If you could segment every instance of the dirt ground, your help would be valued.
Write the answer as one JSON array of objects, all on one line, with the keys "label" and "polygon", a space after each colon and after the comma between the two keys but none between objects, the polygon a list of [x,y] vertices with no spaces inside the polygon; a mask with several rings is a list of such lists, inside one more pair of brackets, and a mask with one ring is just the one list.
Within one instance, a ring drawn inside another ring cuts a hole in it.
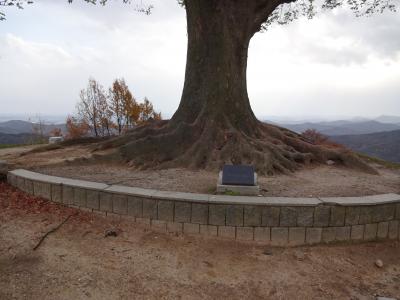
[{"label": "dirt ground", "polygon": [[[30,149],[29,147],[15,148],[0,150],[0,158],[15,164],[15,167],[25,168],[51,175],[115,184],[163,190],[199,193],[215,193],[218,173],[201,170],[176,169],[160,170],[139,170],[129,167],[125,164],[74,164],[70,162],[76,157],[90,157],[92,145],[68,147],[51,151],[30,154],[21,156],[22,153]],[[264,176],[259,176],[259,183],[264,196],[313,197],[348,196],[358,196],[388,193],[400,193],[400,169],[388,169],[375,163],[374,167],[378,170],[380,175],[371,175],[352,170],[339,166],[312,166],[296,172],[290,175]]]},{"label": "dirt ground", "polygon": [[[100,216],[68,208],[23,194],[5,184],[0,184],[0,299],[241,299],[374,299],[378,296],[395,297],[400,298],[400,243],[393,242],[289,248],[277,248],[261,245],[195,236],[157,233],[142,225],[127,221],[111,221]],[[33,249],[43,235],[66,219],[68,215],[73,215],[62,227],[48,235],[37,249]],[[111,228],[118,232],[118,237],[105,237],[105,232]],[[377,259],[381,259],[384,265],[381,269],[374,265]]]}]

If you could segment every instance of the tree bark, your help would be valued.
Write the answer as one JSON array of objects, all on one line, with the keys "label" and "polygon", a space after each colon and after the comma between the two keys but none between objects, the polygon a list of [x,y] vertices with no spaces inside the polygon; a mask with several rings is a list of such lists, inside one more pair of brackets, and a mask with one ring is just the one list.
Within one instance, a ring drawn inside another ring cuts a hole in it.
[{"label": "tree bark", "polygon": [[229,1],[213,1],[196,0],[186,1],[188,46],[184,89],[179,107],[171,120],[173,124],[201,122],[205,120],[215,122],[215,126],[230,126],[253,136],[258,122],[251,108],[248,96],[246,79],[248,50],[250,40],[254,33],[250,21],[254,16],[248,8],[245,1],[235,1],[234,5]]}]

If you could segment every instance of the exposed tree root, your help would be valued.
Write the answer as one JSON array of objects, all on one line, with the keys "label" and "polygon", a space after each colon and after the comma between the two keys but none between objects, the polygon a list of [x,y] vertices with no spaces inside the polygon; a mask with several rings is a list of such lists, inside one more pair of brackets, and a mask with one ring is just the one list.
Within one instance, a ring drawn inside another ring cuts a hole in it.
[{"label": "exposed tree root", "polygon": [[331,160],[338,164],[372,174],[378,174],[375,170],[347,149],[335,148],[314,145],[307,141],[301,136],[289,130],[272,125],[258,122],[251,136],[235,129],[231,126],[221,126],[221,122],[216,123],[211,121],[202,123],[198,122],[191,124],[180,122],[175,127],[172,122],[162,121],[145,126],[139,127],[124,136],[102,143],[98,149],[115,148],[120,157],[134,166],[140,168],[163,168],[182,167],[198,169],[208,169],[212,170],[220,168],[224,164],[252,164],[260,174],[290,173],[310,163],[321,163],[325,164],[327,160]]}]

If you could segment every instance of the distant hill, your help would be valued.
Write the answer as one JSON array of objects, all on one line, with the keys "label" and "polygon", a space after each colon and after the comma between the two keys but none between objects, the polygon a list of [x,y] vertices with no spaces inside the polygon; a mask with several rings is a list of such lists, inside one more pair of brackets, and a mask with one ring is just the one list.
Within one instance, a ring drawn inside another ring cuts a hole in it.
[{"label": "distant hill", "polygon": [[400,130],[394,130],[396,131],[383,132],[368,134],[355,135],[351,135],[331,136],[330,139],[347,147],[357,152],[363,153],[386,160],[394,162],[400,163]]},{"label": "distant hill", "polygon": [[373,119],[376,121],[383,123],[390,123],[394,124],[396,123],[400,124],[400,117],[398,116],[393,116],[383,115]]},{"label": "distant hill", "polygon": [[30,133],[9,134],[6,133],[0,133],[0,145],[14,145],[29,144],[37,138],[36,136]]},{"label": "distant hill", "polygon": [[383,132],[387,131],[400,130],[400,124],[382,123],[374,120],[362,121],[356,121],[338,120],[340,121],[323,122],[311,123],[311,122],[299,124],[279,124],[283,127],[287,128],[296,132],[301,133],[308,129],[314,129],[325,135],[329,136],[344,135],[353,135],[366,134],[378,132]]},{"label": "distant hill", "polygon": [[[33,123],[25,121],[19,120],[10,120],[12,121],[0,122],[0,133],[10,134],[31,133],[32,133]],[[44,129],[44,133],[45,135],[49,134],[49,132],[55,128],[60,128],[64,133],[66,130],[65,124],[45,124],[43,125]]]}]

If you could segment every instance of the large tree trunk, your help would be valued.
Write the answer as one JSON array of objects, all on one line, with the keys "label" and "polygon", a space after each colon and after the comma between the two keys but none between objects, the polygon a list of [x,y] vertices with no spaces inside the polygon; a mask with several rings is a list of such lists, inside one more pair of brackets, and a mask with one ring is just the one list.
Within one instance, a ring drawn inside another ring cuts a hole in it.
[{"label": "large tree trunk", "polygon": [[117,147],[121,156],[133,165],[146,168],[187,167],[216,169],[225,164],[253,164],[260,173],[288,172],[296,170],[302,165],[313,161],[324,162],[329,159],[370,172],[374,171],[349,152],[312,145],[295,133],[285,129],[259,122],[254,115],[249,102],[246,79],[248,48],[251,37],[259,30],[260,26],[279,3],[262,0],[186,0],[185,4],[187,15],[188,47],[185,81],[181,102],[178,109],[170,121],[164,121],[137,128],[125,136],[104,144],[103,147]]},{"label": "large tree trunk", "polygon": [[227,1],[211,1],[198,0],[186,2],[188,41],[187,61],[184,87],[181,102],[177,111],[173,117],[172,122],[178,124],[182,122],[191,123],[198,121],[214,122],[215,126],[225,126],[229,125],[250,135],[254,134],[257,128],[257,121],[251,109],[247,92],[247,84],[246,80],[248,49],[250,40],[254,32],[249,28],[248,21],[252,16],[247,9],[246,1],[237,2],[233,5]]}]

